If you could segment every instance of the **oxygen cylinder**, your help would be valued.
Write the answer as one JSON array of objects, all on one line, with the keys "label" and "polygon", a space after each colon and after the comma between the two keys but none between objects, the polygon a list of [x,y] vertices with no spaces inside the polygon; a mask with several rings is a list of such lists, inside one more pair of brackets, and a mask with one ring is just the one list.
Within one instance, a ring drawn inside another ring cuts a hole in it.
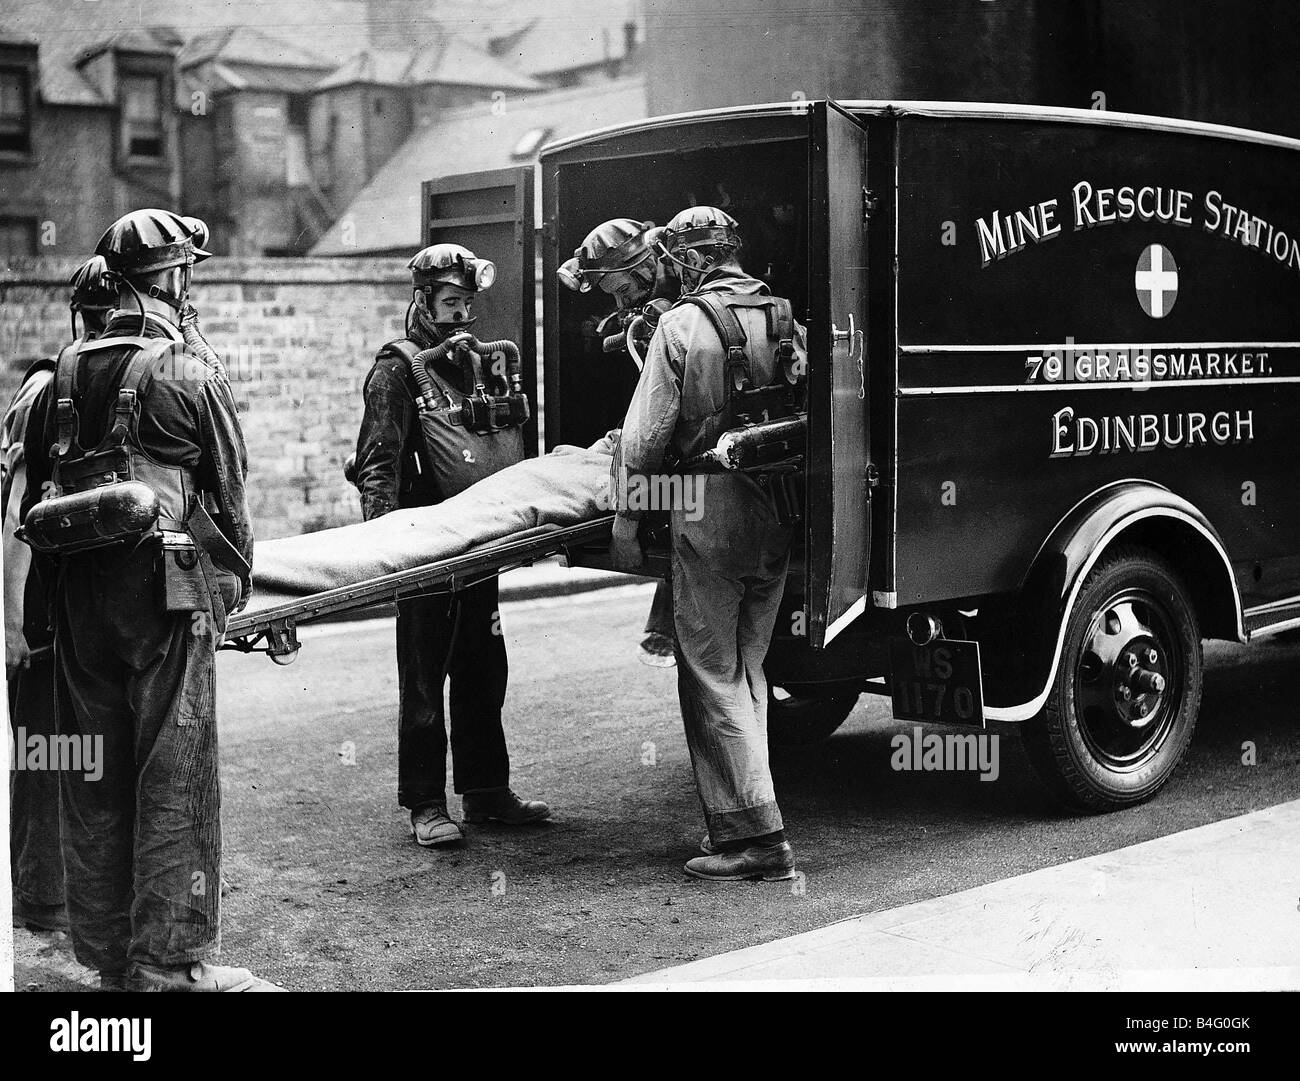
[{"label": "oxygen cylinder", "polygon": [[16,535],[36,551],[53,555],[64,555],[136,540],[154,529],[161,511],[158,496],[153,489],[137,481],[122,481],[83,491],[43,500],[31,508]]}]

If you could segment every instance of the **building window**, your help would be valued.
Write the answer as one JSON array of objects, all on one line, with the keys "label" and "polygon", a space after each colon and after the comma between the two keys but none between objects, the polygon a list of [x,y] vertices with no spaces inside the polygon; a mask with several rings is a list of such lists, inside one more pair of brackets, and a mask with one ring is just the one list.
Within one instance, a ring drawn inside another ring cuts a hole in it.
[{"label": "building window", "polygon": [[130,74],[121,77],[122,139],[127,158],[158,159],[164,157],[165,137],[163,122],[163,79],[160,75]]},{"label": "building window", "polygon": [[30,75],[26,68],[0,68],[0,151],[28,153],[31,148]]},{"label": "building window", "polygon": [[38,251],[37,246],[37,223],[35,219],[0,217],[0,262],[16,257],[37,255]]}]

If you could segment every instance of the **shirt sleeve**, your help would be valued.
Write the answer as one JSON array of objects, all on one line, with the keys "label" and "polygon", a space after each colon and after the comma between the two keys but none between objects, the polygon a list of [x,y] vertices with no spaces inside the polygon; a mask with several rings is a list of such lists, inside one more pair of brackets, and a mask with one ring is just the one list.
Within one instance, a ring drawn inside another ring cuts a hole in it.
[{"label": "shirt sleeve", "polygon": [[612,490],[618,515],[636,520],[643,516],[645,510],[629,505],[628,492],[631,478],[649,476],[660,470],[680,414],[682,375],[684,368],[686,350],[671,321],[661,321],[650,343],[641,375],[628,408],[613,463]]},{"label": "shirt sleeve", "polygon": [[397,509],[401,478],[403,450],[414,421],[414,405],[395,362],[391,358],[380,356],[367,379],[364,390],[364,412],[356,448],[356,485],[360,493],[363,518],[368,521]]}]

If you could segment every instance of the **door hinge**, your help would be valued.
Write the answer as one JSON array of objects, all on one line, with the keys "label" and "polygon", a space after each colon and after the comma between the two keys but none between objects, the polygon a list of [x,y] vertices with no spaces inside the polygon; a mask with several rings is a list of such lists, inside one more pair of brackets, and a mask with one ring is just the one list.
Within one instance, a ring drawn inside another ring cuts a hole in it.
[{"label": "door hinge", "polygon": [[863,224],[868,224],[878,207],[878,198],[875,192],[870,189],[864,187],[862,190],[862,208]]}]

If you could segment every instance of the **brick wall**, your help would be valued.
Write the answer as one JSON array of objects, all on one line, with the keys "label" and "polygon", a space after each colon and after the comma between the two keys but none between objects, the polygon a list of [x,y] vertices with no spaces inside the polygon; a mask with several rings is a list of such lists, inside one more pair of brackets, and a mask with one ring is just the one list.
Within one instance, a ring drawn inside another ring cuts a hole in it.
[{"label": "brick wall", "polygon": [[[259,538],[270,539],[360,520],[357,492],[342,477],[342,463],[353,449],[361,416],[361,385],[378,345],[400,334],[410,283],[402,259],[214,259],[198,267],[193,295],[205,336],[229,367],[250,456],[249,500]],[[76,262],[72,260],[30,259],[0,267],[0,395],[6,403],[31,359],[56,352],[70,338],[66,284]]]}]

